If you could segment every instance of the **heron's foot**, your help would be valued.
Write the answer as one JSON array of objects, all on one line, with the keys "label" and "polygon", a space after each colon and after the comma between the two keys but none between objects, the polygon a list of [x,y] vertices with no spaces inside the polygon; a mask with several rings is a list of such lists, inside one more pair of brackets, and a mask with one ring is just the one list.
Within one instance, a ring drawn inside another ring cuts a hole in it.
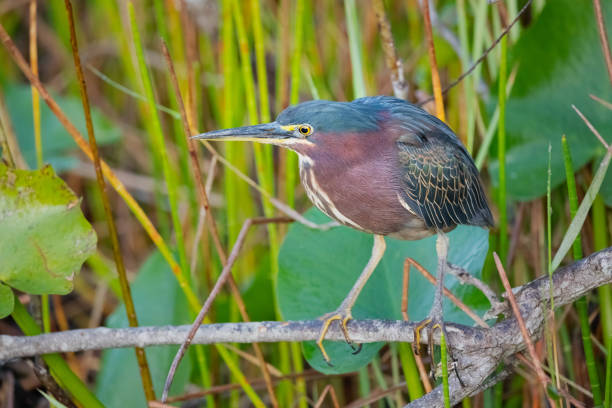
[{"label": "heron's foot", "polygon": [[449,341],[444,322],[441,316],[432,316],[418,323],[414,330],[414,341],[413,346],[416,354],[420,355],[420,350],[421,332],[425,329],[427,330],[428,350],[431,359],[430,370],[430,377],[434,379],[440,378],[442,372],[441,365],[435,363],[434,344],[434,338],[437,330],[445,336],[448,359],[446,364],[454,371],[460,383],[464,384],[459,374],[455,358],[453,357],[452,346]]},{"label": "heron's foot", "polygon": [[434,353],[433,342],[436,330],[441,330],[443,327],[443,321],[430,317],[428,317],[417,324],[414,329],[414,338],[413,347],[414,351],[417,355],[421,355],[421,340],[423,336],[423,332],[424,330],[427,336],[428,346],[428,353],[433,357]]},{"label": "heron's foot", "polygon": [[357,354],[361,351],[362,345],[360,344],[356,346],[354,342],[350,338],[347,327],[347,323],[352,319],[351,308],[343,308],[342,306],[335,311],[326,314],[318,319],[323,321],[323,325],[318,339],[316,343],[320,350],[326,362],[331,366],[331,361],[323,345],[323,340],[329,329],[331,324],[335,321],[338,321],[346,341],[353,351],[353,354]]},{"label": "heron's foot", "polygon": [[449,360],[453,361],[450,343],[449,343],[441,310],[435,307],[435,304],[430,313],[429,317],[418,323],[414,330],[414,340],[413,347],[416,354],[421,356],[421,347],[420,347],[423,330],[426,330],[428,345],[428,352],[431,359],[431,366],[430,375],[436,379],[434,345],[434,339],[435,335],[438,330],[443,334],[446,340],[447,350],[449,356]]}]

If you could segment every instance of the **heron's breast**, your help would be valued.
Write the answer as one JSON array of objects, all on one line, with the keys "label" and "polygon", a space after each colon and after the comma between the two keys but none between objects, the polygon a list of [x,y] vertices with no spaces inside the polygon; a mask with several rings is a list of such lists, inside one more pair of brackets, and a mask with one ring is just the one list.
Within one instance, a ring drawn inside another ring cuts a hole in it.
[{"label": "heron's breast", "polygon": [[[403,207],[397,196],[400,180],[394,165],[392,153],[380,152],[368,160],[354,160],[349,162],[324,160],[318,163],[306,157],[300,157],[300,176],[306,192],[313,204],[330,217],[344,225],[370,233],[385,235],[393,235],[405,230],[409,224],[415,232],[424,228],[420,219]],[[402,239],[417,239],[406,236]],[[415,234],[420,236],[424,231]]]}]

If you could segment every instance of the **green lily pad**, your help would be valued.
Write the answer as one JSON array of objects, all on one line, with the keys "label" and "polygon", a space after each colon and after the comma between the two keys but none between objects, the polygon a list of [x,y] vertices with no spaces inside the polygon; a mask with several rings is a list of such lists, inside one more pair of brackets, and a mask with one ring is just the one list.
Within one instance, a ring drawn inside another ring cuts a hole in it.
[{"label": "green lily pad", "polygon": [[10,169],[0,163],[0,260],[0,281],[19,290],[34,294],[66,294],[72,290],[74,274],[78,272],[82,264],[96,250],[96,234],[80,209],[80,201],[60,178],[56,176],[52,168],[48,166],[36,171]]},{"label": "green lily pad", "polygon": [[[580,109],[605,138],[612,143],[612,111],[590,98],[589,93],[612,102],[612,90],[610,86],[600,45],[592,2],[577,2],[570,0],[557,0],[547,3],[534,24],[523,32],[519,41],[511,49],[508,67],[519,66],[515,83],[506,108],[508,147],[506,159],[508,194],[517,200],[526,201],[545,195],[547,187],[548,143],[552,145],[552,187],[558,186],[566,180],[561,149],[561,136],[566,134],[575,168],[579,168],[594,158],[603,154],[603,147],[573,110],[572,103]],[[489,168],[493,183],[498,183],[498,161],[492,161]],[[612,189],[601,189],[607,205],[612,205]],[[604,17],[607,21],[612,21],[612,7],[608,4],[603,7]],[[611,170],[603,184],[612,184]]]},{"label": "green lily pad", "polygon": [[[192,323],[184,295],[164,258],[156,250],[142,266],[135,281],[130,285],[138,319],[141,326],[155,326],[172,324],[179,325]],[[111,349],[103,351],[100,371],[97,376],[96,394],[106,407],[145,407],[146,403],[134,349]],[[146,355],[156,395],[161,395],[167,372],[179,346],[160,346],[146,348]],[[171,390],[171,395],[182,393],[188,381],[191,368],[190,350],[179,366]],[[112,328],[129,327],[124,304],[121,304],[107,320],[106,325]]]},{"label": "green lily pad", "polygon": [[12,289],[4,284],[0,283],[0,319],[5,317],[11,314],[13,310],[14,306],[14,295]]},{"label": "green lily pad", "polygon": [[[314,319],[336,309],[347,294],[369,259],[373,243],[372,236],[347,227],[339,227],[326,231],[313,230],[295,222],[289,229],[279,255],[279,274],[277,284],[277,297],[282,316],[286,320]],[[436,236],[417,241],[403,241],[386,238],[387,248],[384,257],[361,293],[352,311],[354,319],[386,319],[401,320],[401,297],[404,259],[411,256],[435,276],[437,265],[435,245]],[[479,277],[488,249],[488,233],[484,228],[461,226],[448,234],[450,239],[449,261],[464,268],[474,276]],[[312,367],[326,373],[340,373],[354,371],[368,363],[376,354],[383,344],[364,344],[361,353],[353,355],[349,346],[342,342],[326,342],[325,346],[332,360],[333,368],[326,364],[314,342],[304,342],[303,346],[304,354]],[[434,288],[419,272],[411,269],[408,312],[411,320],[420,320],[427,317],[433,300]],[[445,281],[447,287],[476,312],[484,312],[489,305],[484,296],[472,287],[460,285],[453,277],[447,277]],[[445,320],[470,325],[474,324],[470,318],[445,299],[444,308]],[[318,223],[330,222],[328,218],[316,209],[310,209],[305,216]]]},{"label": "green lily pad", "polygon": [[[29,167],[36,168],[36,151],[35,147],[31,89],[29,85],[8,85],[5,90],[5,99],[7,103],[7,109],[22,153]],[[44,162],[50,164],[59,172],[73,168],[78,164],[78,160],[73,154],[78,148],[73,140],[45,103],[41,100],[41,136]],[[97,143],[101,146],[119,141],[121,134],[120,130],[99,111],[94,107],[92,111],[92,120],[96,134]],[[86,135],[86,127],[81,99],[77,96],[65,96],[53,95],[55,100],[64,112],[82,134]]]}]

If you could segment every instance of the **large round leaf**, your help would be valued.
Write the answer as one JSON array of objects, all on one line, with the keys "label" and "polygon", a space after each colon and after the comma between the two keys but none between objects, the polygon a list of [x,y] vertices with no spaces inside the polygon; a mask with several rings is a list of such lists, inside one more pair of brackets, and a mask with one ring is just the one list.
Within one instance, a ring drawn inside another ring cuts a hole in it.
[{"label": "large round leaf", "polygon": [[[576,170],[596,156],[605,154],[604,149],[571,107],[573,103],[585,114],[602,135],[612,142],[612,112],[601,104],[591,99],[589,94],[593,94],[608,101],[612,101],[612,88],[609,83],[597,30],[593,2],[579,2],[571,0],[555,0],[547,3],[534,24],[523,32],[520,39],[512,49],[508,65],[512,67],[518,64],[518,72],[512,92],[507,102],[506,113],[508,140],[508,151],[506,157],[508,194],[519,200],[529,200],[545,195],[547,187],[548,144],[552,144],[552,186],[556,186],[566,180],[561,149],[561,136],[565,134],[569,143],[574,164]],[[612,206],[612,189],[604,187],[612,184],[612,170],[609,170],[601,192],[607,204]],[[612,9],[610,2],[603,2],[604,19],[612,22]],[[493,182],[498,182],[498,162],[492,161],[490,168]]]},{"label": "large round leaf", "polygon": [[[295,222],[290,228],[279,254],[279,273],[277,285],[278,302],[283,318],[289,320],[313,319],[336,309],[347,294],[367,262],[371,253],[373,242],[372,236],[346,227],[339,227],[326,231],[313,230]],[[353,309],[353,318],[358,319],[402,319],[401,310],[402,272],[405,258],[412,257],[431,273],[436,275],[437,259],[435,247],[436,236],[417,241],[402,241],[386,238],[387,249],[381,262],[364,288]],[[488,249],[488,233],[484,228],[461,226],[449,233],[450,242],[449,261],[464,268],[473,275],[479,277]],[[365,344],[360,354],[352,355],[350,347],[342,342],[326,342],[325,346],[332,360],[332,368],[324,362],[320,352],[313,342],[305,342],[304,354],[313,368],[328,373],[337,373],[353,371],[368,363],[378,351],[383,344]],[[419,272],[411,270],[408,315],[413,320],[425,319],[433,301],[434,288]],[[445,285],[476,311],[484,311],[488,302],[474,288],[461,286],[454,278],[448,277]],[[445,320],[466,324],[474,322],[445,299]],[[307,212],[306,217],[318,223],[330,222],[328,218],[315,208]]]},{"label": "large round leaf", "polygon": [[39,171],[16,170],[8,168],[0,163],[0,260],[0,281],[19,290],[35,294],[65,294],[71,291],[73,277],[87,257],[96,250],[96,234],[81,212],[79,205],[80,201],[48,165]]}]

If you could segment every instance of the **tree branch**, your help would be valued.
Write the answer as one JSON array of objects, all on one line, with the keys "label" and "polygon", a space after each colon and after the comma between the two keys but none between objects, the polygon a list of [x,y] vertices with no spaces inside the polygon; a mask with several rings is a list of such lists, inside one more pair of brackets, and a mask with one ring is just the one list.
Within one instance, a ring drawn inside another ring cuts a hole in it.
[{"label": "tree branch", "polygon": [[[451,404],[456,404],[465,397],[473,395],[496,382],[488,379],[499,364],[525,348],[524,340],[515,318],[508,318],[487,329],[447,324],[448,341],[453,347],[457,370],[453,370],[449,378]],[[50,353],[112,348],[181,344],[191,326],[185,326],[144,327],[117,329],[102,328],[75,330],[29,337],[0,335],[0,361],[21,357]],[[224,342],[243,343],[315,340],[318,336],[322,323],[318,320],[308,321],[233,323],[213,324],[201,326],[192,343],[207,344]],[[555,307],[559,307],[572,302],[589,291],[612,281],[612,246],[572,264],[559,269],[553,276],[553,293]],[[550,299],[549,278],[545,276],[513,290],[518,305],[528,330],[534,340],[540,336]],[[412,342],[415,323],[401,321],[362,320],[348,322],[352,339],[361,343],[385,341],[390,342]],[[420,399],[409,403],[409,407],[442,407],[442,391],[439,387]],[[343,341],[344,337],[340,330],[334,325],[329,331],[327,339]],[[427,343],[429,333],[423,333],[422,342]],[[460,372],[461,382],[457,377],[456,372]]]}]

